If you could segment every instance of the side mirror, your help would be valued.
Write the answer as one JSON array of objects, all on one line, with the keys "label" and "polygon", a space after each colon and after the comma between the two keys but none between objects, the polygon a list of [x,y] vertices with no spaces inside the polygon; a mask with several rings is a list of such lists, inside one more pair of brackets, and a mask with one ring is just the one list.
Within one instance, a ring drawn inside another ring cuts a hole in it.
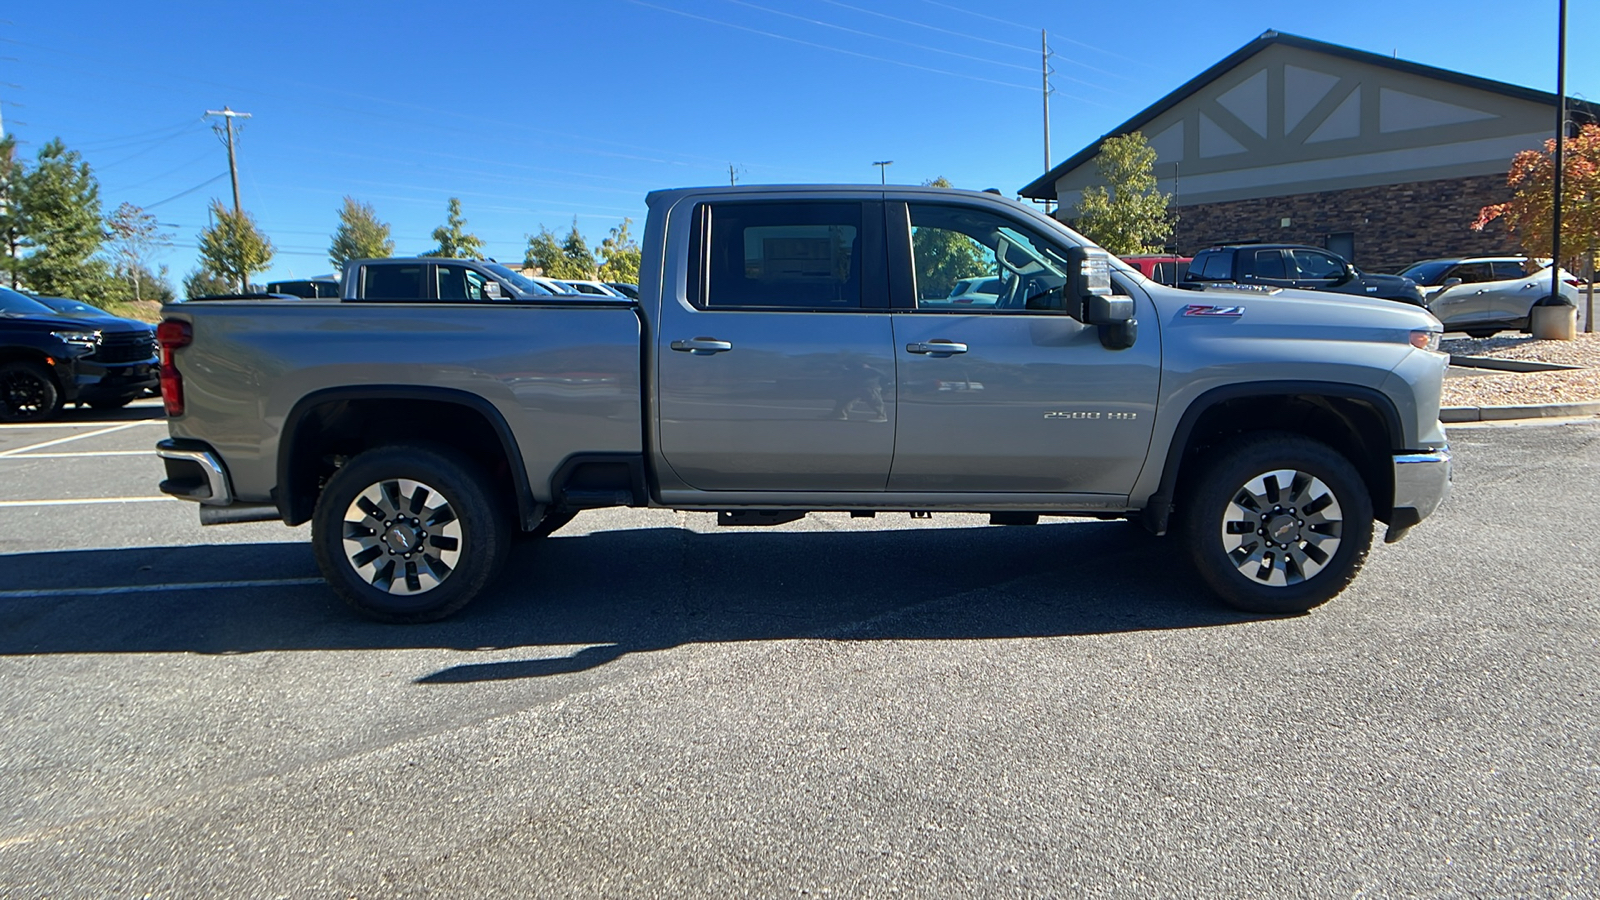
[{"label": "side mirror", "polygon": [[1131,297],[1113,295],[1110,273],[1110,259],[1105,250],[1092,247],[1075,247],[1068,251],[1067,258],[1070,269],[1070,289],[1077,306],[1075,318],[1087,325],[1114,325],[1132,320],[1135,306]]},{"label": "side mirror", "polygon": [[1442,288],[1449,288],[1463,283],[1462,279],[1458,277],[1449,277],[1442,284]]},{"label": "side mirror", "polygon": [[484,295],[487,299],[494,300],[500,300],[505,298],[501,286],[498,282],[491,279],[486,281],[483,289]]}]

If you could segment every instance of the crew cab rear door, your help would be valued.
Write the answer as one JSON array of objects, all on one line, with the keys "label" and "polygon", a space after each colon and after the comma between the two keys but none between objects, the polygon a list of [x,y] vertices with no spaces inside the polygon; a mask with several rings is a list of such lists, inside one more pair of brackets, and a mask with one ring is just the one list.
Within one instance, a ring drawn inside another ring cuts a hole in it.
[{"label": "crew cab rear door", "polygon": [[[1102,345],[1097,327],[1085,325],[1061,310],[1060,293],[1066,281],[1066,247],[1047,231],[993,209],[959,203],[890,203],[887,207],[898,383],[897,426],[890,491],[948,492],[1129,494],[1145,461],[1151,437],[1160,376],[1160,330],[1150,301],[1130,278],[1117,289],[1135,298],[1137,314],[1145,323],[1132,347],[1114,351]],[[1003,283],[993,306],[953,308],[943,300],[955,278],[996,274]]]},{"label": "crew cab rear door", "polygon": [[775,198],[719,200],[693,205],[684,293],[665,290],[656,341],[658,442],[661,456],[684,484],[702,491],[884,491],[895,441],[895,368],[887,297],[882,204],[878,200]]}]

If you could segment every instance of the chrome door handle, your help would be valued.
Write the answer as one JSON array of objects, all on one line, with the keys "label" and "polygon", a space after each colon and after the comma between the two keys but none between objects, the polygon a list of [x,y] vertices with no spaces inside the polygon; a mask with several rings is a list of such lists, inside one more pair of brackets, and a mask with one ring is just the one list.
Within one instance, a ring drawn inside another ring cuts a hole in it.
[{"label": "chrome door handle", "polygon": [[734,347],[730,342],[704,337],[698,337],[693,339],[672,341],[669,346],[673,351],[687,352],[697,355],[710,355],[715,353],[729,351]]},{"label": "chrome door handle", "polygon": [[915,354],[948,355],[968,352],[968,344],[939,339],[930,341],[921,343],[911,343],[906,345],[907,352]]}]

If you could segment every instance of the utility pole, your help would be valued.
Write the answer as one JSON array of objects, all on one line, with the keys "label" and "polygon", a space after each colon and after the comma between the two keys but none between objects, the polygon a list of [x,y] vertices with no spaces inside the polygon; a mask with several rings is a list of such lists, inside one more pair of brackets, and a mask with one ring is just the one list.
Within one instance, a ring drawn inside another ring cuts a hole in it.
[{"label": "utility pole", "polygon": [[241,208],[232,121],[236,118],[250,118],[252,114],[233,111],[225,105],[221,111],[211,110],[206,111],[206,115],[223,117],[225,129],[235,214],[239,213]]},{"label": "utility pole", "polygon": [[1052,161],[1050,141],[1050,109],[1049,98],[1051,91],[1049,81],[1050,70],[1048,60],[1050,55],[1047,42],[1047,32],[1041,28],[1041,65],[1043,100],[1044,172],[1050,172]]},{"label": "utility pole", "polygon": [[880,184],[886,184],[886,167],[894,162],[893,160],[886,160],[884,161],[875,161],[872,164],[880,168]]}]

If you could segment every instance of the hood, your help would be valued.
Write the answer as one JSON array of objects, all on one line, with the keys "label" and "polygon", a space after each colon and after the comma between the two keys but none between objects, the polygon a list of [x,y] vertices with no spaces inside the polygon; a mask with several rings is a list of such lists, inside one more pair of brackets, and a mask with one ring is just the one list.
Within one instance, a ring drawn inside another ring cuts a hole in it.
[{"label": "hood", "polygon": [[1163,324],[1200,318],[1186,315],[1184,310],[1193,305],[1242,308],[1242,314],[1231,318],[1240,326],[1252,331],[1257,326],[1280,330],[1283,336],[1308,337],[1307,330],[1328,329],[1321,337],[1336,339],[1371,340],[1381,332],[1382,339],[1408,344],[1409,331],[1423,329],[1442,329],[1439,319],[1419,306],[1363,295],[1289,289],[1270,291],[1236,290],[1220,287],[1199,291],[1147,284]]},{"label": "hood", "polygon": [[86,331],[100,331],[106,333],[120,333],[146,331],[153,331],[154,326],[146,322],[107,315],[100,316],[56,314],[51,316],[37,315],[12,315],[0,314],[0,331],[15,328],[44,331],[57,330]]}]

